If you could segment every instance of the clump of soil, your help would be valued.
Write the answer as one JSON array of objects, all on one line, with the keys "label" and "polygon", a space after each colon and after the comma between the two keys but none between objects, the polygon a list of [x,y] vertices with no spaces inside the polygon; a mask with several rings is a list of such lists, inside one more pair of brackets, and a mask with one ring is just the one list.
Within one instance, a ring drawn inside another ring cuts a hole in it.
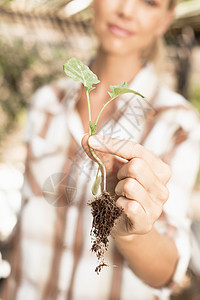
[{"label": "clump of soil", "polygon": [[108,266],[104,262],[104,254],[108,247],[109,240],[108,239],[115,222],[121,215],[124,209],[116,207],[116,200],[109,192],[104,191],[100,196],[94,198],[94,200],[89,204],[91,207],[91,211],[93,218],[91,233],[92,240],[92,244],[91,251],[95,253],[100,264],[96,267],[95,271],[98,275],[103,267],[104,266]]}]

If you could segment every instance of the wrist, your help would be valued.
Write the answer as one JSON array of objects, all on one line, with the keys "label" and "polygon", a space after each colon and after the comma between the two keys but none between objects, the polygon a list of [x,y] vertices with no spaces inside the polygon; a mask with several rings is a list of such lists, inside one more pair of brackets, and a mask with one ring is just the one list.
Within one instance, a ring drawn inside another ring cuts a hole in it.
[{"label": "wrist", "polygon": [[137,239],[139,235],[137,234],[132,234],[128,235],[112,235],[112,237],[116,243],[131,243],[136,240],[137,240]]},{"label": "wrist", "polygon": [[152,228],[148,233],[142,234],[133,234],[123,235],[119,235],[115,234],[117,235],[112,234],[112,236],[116,244],[132,244],[134,242],[135,244],[135,242],[139,243],[143,241],[147,238],[152,235],[154,235],[154,230],[156,229]]}]

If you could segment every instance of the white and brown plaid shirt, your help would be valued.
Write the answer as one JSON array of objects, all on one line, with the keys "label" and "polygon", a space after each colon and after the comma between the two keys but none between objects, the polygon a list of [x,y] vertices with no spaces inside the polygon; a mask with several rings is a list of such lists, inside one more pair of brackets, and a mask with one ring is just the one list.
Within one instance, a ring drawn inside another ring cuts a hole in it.
[{"label": "white and brown plaid shirt", "polygon": [[111,237],[109,247],[105,255],[105,261],[109,264],[98,276],[94,270],[97,264],[95,255],[90,252],[91,242],[90,234],[92,218],[87,202],[92,199],[91,188],[97,167],[86,155],[81,147],[80,142],[84,132],[80,118],[76,111],[75,106],[80,88],[80,84],[66,78],[47,86],[40,88],[33,96],[28,116],[26,135],[27,149],[27,157],[24,188],[23,189],[23,207],[17,231],[15,237],[12,259],[12,272],[4,288],[3,300],[135,300],[168,299],[172,284],[180,284],[188,267],[191,253],[190,232],[191,215],[190,206],[190,198],[199,165],[199,120],[197,114],[183,97],[173,92],[166,87],[160,84],[153,67],[150,63],[140,71],[132,83],[130,87],[145,95],[148,100],[142,100],[135,96],[129,95],[122,96],[116,102],[116,109],[100,130],[99,134],[135,141],[142,144],[165,161],[170,164],[172,171],[172,177],[168,185],[170,196],[164,207],[161,217],[155,224],[156,229],[162,234],[171,236],[175,241],[179,255],[179,260],[171,285],[160,289],[154,289],[142,282],[130,269],[127,263],[116,249],[114,242]]}]

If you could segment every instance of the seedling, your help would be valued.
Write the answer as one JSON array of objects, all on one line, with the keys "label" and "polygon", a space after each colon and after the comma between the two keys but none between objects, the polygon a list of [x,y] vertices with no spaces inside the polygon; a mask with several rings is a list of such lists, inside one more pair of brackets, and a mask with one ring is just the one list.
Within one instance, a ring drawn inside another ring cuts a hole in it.
[{"label": "seedling", "polygon": [[[93,84],[97,84],[100,82],[96,75],[90,70],[88,66],[84,65],[81,61],[77,59],[72,57],[64,64],[63,68],[66,75],[70,77],[75,81],[80,82],[84,85],[86,92],[88,109],[89,123],[89,136],[94,135],[97,131],[97,125],[100,117],[102,113],[106,106],[119,96],[126,93],[132,93],[140,96],[144,98],[141,94],[133,90],[128,88],[128,82],[125,82],[121,85],[110,86],[110,92],[108,91],[110,98],[107,103],[103,105],[102,109],[101,109],[95,122],[92,122],[91,108],[90,103],[89,93],[94,89]],[[100,159],[96,155],[93,149],[90,148],[91,153],[95,159],[102,168],[102,173],[103,171],[102,177],[104,178],[103,191],[106,191],[106,170],[104,165]],[[93,185],[92,190],[93,195],[96,195],[101,184],[101,179],[100,181],[101,176],[97,174],[99,174],[99,168]]]},{"label": "seedling", "polygon": [[[116,201],[115,197],[111,195],[106,189],[106,169],[102,161],[98,157],[93,149],[90,147],[90,151],[99,166],[92,188],[92,194],[95,195],[97,194],[100,186],[101,186],[101,195],[95,198],[90,204],[92,208],[93,221],[91,233],[93,236],[93,242],[91,250],[95,252],[100,263],[95,271],[99,273],[104,265],[106,265],[102,259],[104,253],[108,246],[108,237],[110,233],[115,221],[122,213],[122,209],[118,208],[115,203]],[[120,95],[128,93],[132,93],[141,97],[144,98],[141,94],[133,90],[128,88],[128,82],[125,81],[122,85],[110,85],[110,91],[108,91],[110,98],[103,106],[99,113],[95,122],[93,122],[92,117],[90,101],[89,95],[92,90],[95,89],[94,84],[100,83],[98,77],[90,70],[88,66],[84,65],[81,61],[73,57],[64,64],[63,68],[66,75],[70,77],[75,81],[82,83],[84,85],[86,93],[88,110],[88,114],[89,136],[94,135],[97,131],[97,126],[101,115],[106,107],[110,103]],[[101,174],[98,173],[101,169]]]}]

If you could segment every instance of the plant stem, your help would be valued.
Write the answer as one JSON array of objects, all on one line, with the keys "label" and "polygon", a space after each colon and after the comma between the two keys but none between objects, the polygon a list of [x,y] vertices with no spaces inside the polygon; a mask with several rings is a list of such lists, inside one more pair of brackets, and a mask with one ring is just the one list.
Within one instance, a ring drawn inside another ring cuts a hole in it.
[{"label": "plant stem", "polygon": [[[86,94],[88,107],[88,111],[89,123],[91,120],[91,109],[89,95],[88,89],[86,89]],[[89,125],[89,136],[91,136],[91,129]]]},{"label": "plant stem", "polygon": [[[102,168],[101,171],[103,179],[102,182],[103,180],[103,191],[106,191],[106,169],[103,163],[98,157],[95,153],[94,148],[93,150],[90,146],[89,148],[92,155],[101,167]],[[100,169],[98,169],[97,174],[99,170]]]},{"label": "plant stem", "polygon": [[[106,169],[103,163],[98,157],[95,153],[94,148],[93,150],[90,146],[89,148],[92,155],[101,167],[101,169],[103,180],[103,191],[106,191]],[[86,89],[87,102],[88,106],[88,110],[89,122],[91,121],[91,109],[89,95],[88,89]],[[89,127],[89,136],[93,135],[92,134],[90,126]]]},{"label": "plant stem", "polygon": [[111,98],[106,104],[104,104],[100,112],[99,113],[95,123],[97,125],[99,119],[101,115],[101,114],[106,107],[110,102],[116,98],[115,96],[115,98]]}]

